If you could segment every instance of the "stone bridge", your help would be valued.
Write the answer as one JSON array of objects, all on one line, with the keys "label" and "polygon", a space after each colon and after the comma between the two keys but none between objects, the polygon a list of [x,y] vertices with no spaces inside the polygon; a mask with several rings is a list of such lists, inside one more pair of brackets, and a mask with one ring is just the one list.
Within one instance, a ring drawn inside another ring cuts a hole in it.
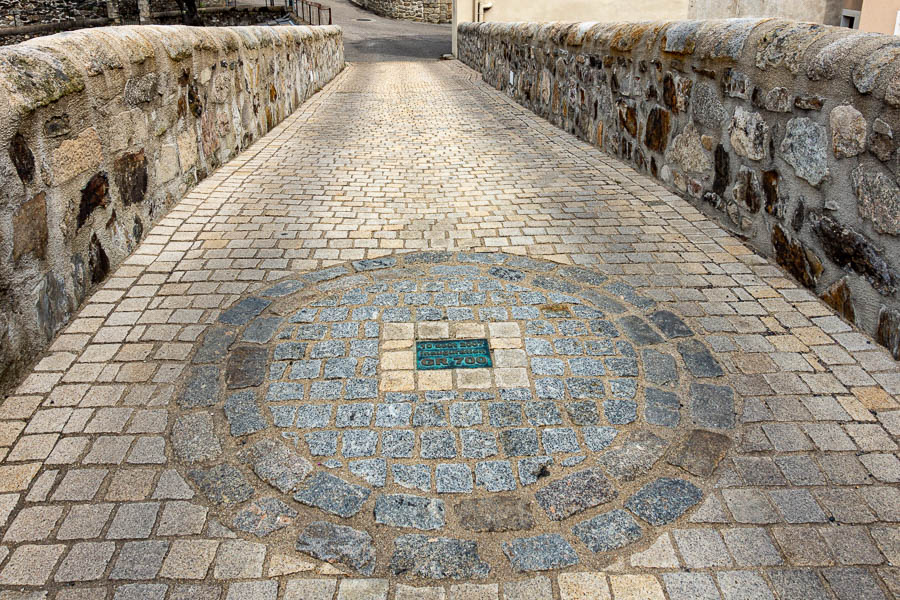
[{"label": "stone bridge", "polygon": [[467,25],[460,28],[460,61],[436,61],[447,26],[391,22],[335,0],[336,27],[117,27],[62,34],[0,49],[0,362],[7,391],[0,407],[0,597],[4,600],[489,600],[886,599],[900,596],[900,370],[897,365],[897,202],[900,62],[897,39],[774,20],[637,24]]}]

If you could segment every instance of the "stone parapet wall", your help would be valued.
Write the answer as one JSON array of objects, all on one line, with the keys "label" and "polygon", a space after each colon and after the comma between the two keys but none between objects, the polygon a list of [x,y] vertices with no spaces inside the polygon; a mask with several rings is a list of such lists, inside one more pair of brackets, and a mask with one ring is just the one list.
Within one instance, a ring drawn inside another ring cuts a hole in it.
[{"label": "stone parapet wall", "polygon": [[90,29],[44,37],[0,49],[0,387],[14,379],[70,319],[90,290],[133,250],[150,229],[195,184],[274,127],[344,68],[342,35],[338,27],[267,27],[205,28],[138,26]]},{"label": "stone parapet wall", "polygon": [[452,0],[351,0],[356,4],[377,14],[391,18],[433,23],[448,23],[452,21]]},{"label": "stone parapet wall", "polygon": [[483,74],[485,80],[554,124],[619,157],[683,195],[761,253],[771,257],[847,319],[868,332],[900,358],[900,185],[900,38],[819,25],[777,20],[733,20],[612,24],[534,24],[466,23],[459,25],[459,59]]}]

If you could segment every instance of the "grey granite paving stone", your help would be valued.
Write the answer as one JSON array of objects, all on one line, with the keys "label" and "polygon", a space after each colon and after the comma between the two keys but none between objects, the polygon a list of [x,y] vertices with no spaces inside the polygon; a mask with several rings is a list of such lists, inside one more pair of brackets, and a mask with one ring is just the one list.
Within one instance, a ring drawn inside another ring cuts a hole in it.
[{"label": "grey granite paving stone", "polygon": [[608,451],[597,459],[598,464],[615,479],[622,481],[630,481],[647,472],[662,457],[668,444],[665,440],[645,430],[634,430],[628,437],[622,446]]},{"label": "grey granite paving stone", "polygon": [[697,426],[720,429],[730,429],[734,427],[736,418],[735,412],[733,391],[731,387],[695,383],[691,383],[691,401],[690,405],[692,417]]},{"label": "grey granite paving stone", "polygon": [[422,458],[430,459],[443,458],[453,458],[457,456],[456,444],[456,440],[452,431],[446,430],[429,430],[420,433],[420,454]]},{"label": "grey granite paving stone", "polygon": [[472,472],[469,466],[462,464],[438,464],[435,469],[435,485],[437,493],[471,493],[473,489],[473,485]]},{"label": "grey granite paving stone", "polygon": [[427,531],[437,530],[443,528],[446,522],[445,517],[445,506],[442,500],[426,498],[407,494],[380,494],[376,499],[374,513],[376,523],[396,527],[417,529]]},{"label": "grey granite paving stone", "polygon": [[507,461],[483,461],[476,463],[475,469],[475,483],[477,487],[483,488],[489,492],[511,491],[516,489],[516,483],[511,464]]},{"label": "grey granite paving stone", "polygon": [[366,427],[370,425],[374,411],[374,405],[371,403],[355,403],[351,404],[341,405],[337,407],[335,422],[336,427],[340,428],[357,427]]},{"label": "grey granite paving stone", "polygon": [[304,434],[304,438],[307,443],[309,450],[311,456],[332,456],[337,453],[338,435],[338,431],[326,431],[322,432],[312,432]]},{"label": "grey granite paving stone", "polygon": [[281,402],[291,400],[303,400],[305,393],[306,385],[299,383],[285,383],[278,382],[270,384],[268,390],[265,402]]},{"label": "grey granite paving stone", "polygon": [[846,567],[842,568],[829,568],[822,571],[825,578],[838,600],[882,600],[886,598],[878,583],[868,570],[858,567]]},{"label": "grey granite paving stone", "polygon": [[483,420],[483,416],[480,404],[476,402],[455,402],[449,407],[450,423],[455,427],[469,427],[482,424]]},{"label": "grey granite paving stone", "polygon": [[374,431],[368,430],[353,429],[351,430],[345,430],[342,435],[342,445],[341,454],[347,458],[353,458],[374,456],[376,452],[376,448],[378,440],[378,433]]},{"label": "grey granite paving stone", "polygon": [[639,317],[633,315],[629,315],[619,319],[618,323],[626,335],[636,344],[640,346],[659,344],[663,342],[663,338],[658,334],[644,321]]},{"label": "grey granite paving stone", "polygon": [[591,358],[569,358],[568,362],[571,373],[576,376],[597,377],[607,374],[602,360]]},{"label": "grey granite paving stone", "polygon": [[387,465],[386,460],[379,458],[373,459],[365,459],[349,462],[349,470],[355,475],[363,479],[370,485],[374,487],[384,487],[387,475]]},{"label": "grey granite paving stone", "polygon": [[[588,326],[583,321],[571,319],[564,319],[557,322],[557,326],[561,334],[565,336],[584,336],[588,335]],[[545,315],[547,314],[545,310]]]},{"label": "grey granite paving stone", "polygon": [[545,534],[528,538],[517,538],[502,544],[503,551],[509,560],[514,570],[521,572],[541,571],[565,568],[580,563],[575,551],[563,537],[557,534]]},{"label": "grey granite paving stone", "polygon": [[522,421],[522,407],[520,403],[516,402],[495,402],[489,404],[488,409],[490,423],[492,427],[512,427],[521,425]]},{"label": "grey granite paving stone", "polygon": [[260,295],[267,297],[283,297],[291,294],[299,290],[305,286],[302,282],[295,280],[285,280],[263,291]]},{"label": "grey granite paving stone", "polygon": [[485,578],[490,572],[490,565],[479,556],[476,542],[443,537],[433,537],[417,534],[399,536],[394,541],[394,551],[389,568],[393,574],[439,580],[449,579],[460,580]]},{"label": "grey granite paving stone", "polygon": [[471,429],[464,429],[459,431],[463,457],[479,459],[497,455],[499,451],[496,439],[496,435],[492,432],[483,431]]},{"label": "grey granite paving stone", "polygon": [[344,379],[352,377],[355,375],[357,364],[357,358],[332,358],[325,361],[324,377],[327,379]]},{"label": "grey granite paving stone", "polygon": [[[377,339],[372,340],[368,339],[366,340],[352,340],[350,343],[350,356],[355,357],[370,357],[377,358],[379,355],[379,343]],[[377,322],[372,324],[377,326]],[[368,332],[366,334],[368,337]]]},{"label": "grey granite paving stone", "polygon": [[412,458],[415,444],[415,433],[411,430],[391,430],[382,432],[382,455],[389,458]]},{"label": "grey granite paving stone", "polygon": [[674,448],[667,459],[670,464],[680,467],[689,473],[701,477],[710,477],[731,446],[731,440],[726,436],[718,433],[695,429],[681,442]]},{"label": "grey granite paving stone", "polygon": [[724,375],[722,368],[706,347],[702,343],[697,340],[678,341],[677,348],[683,359],[686,367],[695,377],[707,378],[718,377]]},{"label": "grey granite paving stone", "polygon": [[277,361],[284,360],[295,360],[304,358],[309,344],[306,342],[283,342],[276,345],[273,355],[273,359]]},{"label": "grey granite paving stone", "polygon": [[[318,308],[302,308],[291,316],[289,319],[289,323],[310,323],[314,322],[318,313]],[[324,304],[325,301],[321,302],[317,302],[316,305]],[[334,301],[333,297],[330,301]]]},{"label": "grey granite paving stone", "polygon": [[500,434],[500,440],[505,454],[510,457],[525,456],[532,456],[537,455],[539,451],[538,436],[536,430],[531,428],[514,428],[510,429],[502,430]]},{"label": "grey granite paving stone", "polygon": [[268,407],[272,417],[272,421],[275,427],[284,428],[289,428],[294,426],[295,419],[296,417],[297,407],[287,405],[282,406],[270,406]]},{"label": "grey granite paving stone", "polygon": [[596,402],[592,400],[585,400],[583,401],[571,402],[566,405],[566,411],[570,420],[576,425],[593,425],[599,423],[600,417]]},{"label": "grey granite paving stone", "polygon": [[[344,397],[348,400],[366,400],[373,399],[378,397],[378,379],[363,379],[355,377],[347,380],[347,388],[344,393]],[[367,375],[366,370],[368,363],[371,359],[367,358],[363,365],[362,374]]]},{"label": "grey granite paving stone", "polygon": [[633,358],[614,357],[605,359],[605,364],[610,374],[619,377],[638,377],[638,361]]},{"label": "grey granite paving stone", "polygon": [[344,386],[343,381],[314,381],[309,388],[309,400],[338,400],[341,396]]},{"label": "grey granite paving stone", "polygon": [[538,398],[545,400],[561,400],[565,397],[565,393],[562,379],[543,378],[545,379],[539,379],[534,382],[534,388],[537,393]]},{"label": "grey granite paving stone", "polygon": [[525,349],[527,354],[533,356],[548,356],[556,354],[550,341],[538,338],[525,338]]},{"label": "grey granite paving stone", "polygon": [[345,356],[347,352],[347,346],[346,342],[337,340],[330,340],[328,341],[318,342],[314,344],[311,350],[310,355],[311,358],[337,358]]},{"label": "grey granite paving stone", "polygon": [[331,419],[332,406],[328,405],[303,404],[296,407],[296,426],[299,428],[323,428],[328,427]]},{"label": "grey granite paving stone", "polygon": [[355,269],[360,272],[377,270],[390,268],[396,266],[398,260],[394,257],[381,257],[379,258],[362,260],[353,262],[352,264]]},{"label": "grey granite paving stone", "polygon": [[297,501],[306,505],[315,507],[332,514],[346,518],[350,517],[358,513],[372,491],[364,487],[349,483],[333,475],[323,472],[318,472],[311,476],[293,497]]},{"label": "grey granite paving stone", "polygon": [[228,349],[235,340],[237,335],[237,328],[229,327],[213,327],[208,331],[193,358],[192,362],[196,364],[213,363],[219,363],[224,360],[227,355]]},{"label": "grey granite paving stone", "polygon": [[645,390],[645,401],[644,418],[648,424],[669,427],[677,427],[680,421],[680,401],[678,397],[675,393],[657,389],[648,386]]},{"label": "grey granite paving stone", "polygon": [[291,367],[289,377],[292,379],[314,379],[320,376],[322,366],[322,360],[296,360],[291,363]]},{"label": "grey granite paving stone", "polygon": [[591,508],[607,503],[616,498],[618,494],[609,480],[599,469],[589,468],[572,474],[548,484],[535,493],[535,499],[551,520],[560,521]]},{"label": "grey granite paving stone", "polygon": [[415,464],[411,465],[401,464],[391,464],[392,477],[395,484],[408,489],[417,489],[428,492],[431,488],[431,471],[428,465],[422,464]]},{"label": "grey granite paving stone", "polygon": [[531,485],[550,475],[549,466],[554,463],[554,458],[547,456],[522,458],[517,461],[517,469],[520,482],[523,486]]},{"label": "grey granite paving stone", "polygon": [[250,499],[254,493],[254,488],[247,482],[242,473],[228,463],[222,463],[207,470],[195,469],[188,472],[189,478],[199,487],[201,491],[212,503],[226,505],[240,503]]},{"label": "grey granite paving stone", "polygon": [[651,383],[658,384],[664,384],[674,382],[678,380],[677,368],[674,357],[651,348],[642,349],[643,366],[646,379]]},{"label": "grey granite paving stone", "polygon": [[624,547],[642,538],[643,530],[629,513],[623,510],[616,509],[577,524],[573,528],[573,533],[593,552],[607,552]]},{"label": "grey granite paving stone", "polygon": [[137,584],[125,584],[117,587],[114,595],[113,600],[163,600],[168,590],[168,585],[164,584],[148,584],[141,583]]},{"label": "grey granite paving stone", "polygon": [[231,436],[242,437],[266,429],[268,425],[257,404],[254,392],[246,391],[233,394],[225,401],[224,408],[225,415],[229,423]]},{"label": "grey granite paving stone", "polygon": [[442,404],[438,402],[424,402],[416,405],[413,418],[413,425],[416,427],[447,427],[447,420],[444,408]]},{"label": "grey granite paving stone", "polygon": [[608,382],[611,396],[617,398],[631,399],[635,398],[637,389],[637,381],[633,379],[615,379]]},{"label": "grey granite paving stone", "polygon": [[242,300],[235,305],[220,314],[218,321],[221,323],[233,325],[244,325],[258,315],[270,305],[272,301],[254,297],[249,297]]},{"label": "grey granite paving stone", "polygon": [[[296,333],[296,339],[303,340],[320,340],[324,338],[327,331],[327,326],[319,324],[305,324],[299,326]],[[319,356],[315,358],[323,358]]]},{"label": "grey granite paving stone", "polygon": [[250,463],[255,473],[260,479],[284,493],[288,493],[292,491],[312,472],[313,468],[309,461],[299,455],[283,444],[274,440],[262,439],[238,456]]},{"label": "grey granite paving stone", "polygon": [[259,537],[264,537],[291,524],[298,513],[278,498],[269,497],[255,500],[237,514],[231,524],[234,528]]},{"label": "grey granite paving stone", "polygon": [[631,400],[617,399],[609,399],[603,402],[604,415],[609,423],[615,425],[626,425],[633,422],[637,419],[637,403]]},{"label": "grey granite paving stone", "polygon": [[830,597],[820,577],[814,569],[768,569],[766,573],[778,598],[801,598],[805,600],[826,600]]},{"label": "grey granite paving stone", "polygon": [[530,362],[532,372],[536,375],[555,375],[562,376],[565,372],[565,364],[562,359],[538,357],[540,358],[532,358]]},{"label": "grey granite paving stone", "polygon": [[219,378],[220,372],[218,367],[211,365],[191,367],[184,389],[177,399],[178,406],[184,409],[213,406],[218,403]]},{"label": "grey granite paving stone", "polygon": [[666,590],[672,600],[722,600],[720,595],[711,576],[705,573],[664,573],[662,576],[665,583]]},{"label": "grey granite paving stone", "polygon": [[410,403],[383,403],[376,406],[375,426],[387,428],[409,426],[414,406]]},{"label": "grey granite paving stone", "polygon": [[221,454],[221,446],[219,438],[214,431],[212,415],[206,412],[200,412],[181,415],[177,417],[173,426],[170,439],[176,455],[179,459],[189,464],[213,460]]},{"label": "grey granite paving stone", "polygon": [[544,450],[547,454],[564,453],[572,453],[580,451],[580,448],[574,428],[547,428],[541,430],[541,438]]},{"label": "grey granite paving stone", "polygon": [[681,479],[665,477],[657,479],[643,487],[626,501],[625,506],[630,510],[649,523],[658,526],[672,522],[701,500],[703,495],[701,490],[690,482]]},{"label": "grey granite paving stone", "polygon": [[600,426],[598,427],[586,427],[582,428],[582,435],[586,446],[593,452],[601,452],[611,445],[618,433],[615,428],[606,426]]},{"label": "grey granite paving stone", "polygon": [[500,397],[505,402],[516,402],[520,403],[532,400],[531,390],[527,388],[500,388]]}]

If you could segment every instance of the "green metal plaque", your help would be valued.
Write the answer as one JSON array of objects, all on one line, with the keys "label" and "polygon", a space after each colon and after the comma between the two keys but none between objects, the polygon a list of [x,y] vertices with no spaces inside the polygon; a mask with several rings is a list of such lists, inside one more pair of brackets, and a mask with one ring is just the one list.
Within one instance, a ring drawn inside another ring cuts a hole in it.
[{"label": "green metal plaque", "polygon": [[416,365],[418,370],[459,369],[492,367],[489,345],[487,339],[469,339],[465,340],[444,340],[416,341]]}]

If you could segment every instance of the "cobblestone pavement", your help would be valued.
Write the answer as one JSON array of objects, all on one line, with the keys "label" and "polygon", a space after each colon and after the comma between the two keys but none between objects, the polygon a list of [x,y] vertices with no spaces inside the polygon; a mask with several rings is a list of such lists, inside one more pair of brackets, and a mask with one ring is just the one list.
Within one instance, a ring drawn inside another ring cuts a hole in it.
[{"label": "cobblestone pavement", "polygon": [[[837,318],[819,301],[676,195],[505,99],[456,62],[400,62],[354,65],[262,140],[204,181],[152,230],[142,245],[96,292],[23,383],[0,406],[3,458],[0,468],[0,599],[355,600],[359,599],[875,599],[900,595],[900,405],[900,370],[887,353]],[[414,341],[488,338],[492,368],[416,371]]]}]

